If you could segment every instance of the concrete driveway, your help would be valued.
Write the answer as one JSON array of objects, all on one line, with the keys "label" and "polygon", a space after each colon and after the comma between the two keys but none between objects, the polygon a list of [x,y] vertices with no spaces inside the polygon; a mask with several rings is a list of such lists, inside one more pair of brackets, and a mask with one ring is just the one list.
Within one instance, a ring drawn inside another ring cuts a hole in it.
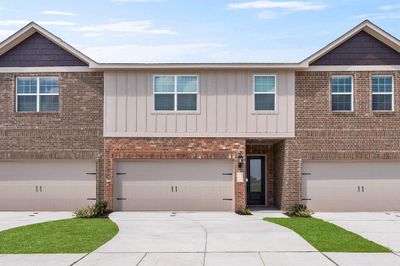
[{"label": "concrete driveway", "polygon": [[74,217],[72,212],[0,212],[0,231],[6,230],[12,228],[31,224],[58,220],[72,218]]},{"label": "concrete driveway", "polygon": [[366,238],[389,248],[396,252],[400,253],[400,212],[362,213],[352,212],[350,213],[317,213],[313,216],[326,220],[344,228],[348,230],[356,233]]},{"label": "concrete driveway", "polygon": [[[117,265],[211,265],[292,265],[296,264],[319,265],[333,265],[324,255],[318,252],[310,245],[295,233],[280,226],[262,221],[261,217],[269,216],[267,213],[250,216],[240,216],[236,214],[227,212],[181,212],[174,214],[170,212],[114,212],[110,218],[118,224],[120,231],[116,237],[80,261],[75,265],[109,265],[110,260]],[[272,213],[271,216],[284,216],[279,213]]]}]

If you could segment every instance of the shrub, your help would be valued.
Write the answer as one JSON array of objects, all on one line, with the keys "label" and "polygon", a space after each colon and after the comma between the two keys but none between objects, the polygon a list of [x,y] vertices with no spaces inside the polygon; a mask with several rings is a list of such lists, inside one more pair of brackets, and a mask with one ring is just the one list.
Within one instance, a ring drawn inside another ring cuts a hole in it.
[{"label": "shrub", "polygon": [[107,202],[105,201],[101,201],[97,202],[94,206],[94,211],[97,216],[103,216],[107,208]]},{"label": "shrub", "polygon": [[73,213],[79,218],[93,218],[103,216],[105,212],[107,207],[107,203],[104,201],[100,201],[95,204],[82,209],[78,209]]},{"label": "shrub", "polygon": [[297,204],[293,206],[292,206],[288,212],[286,213],[290,216],[301,217],[311,217],[314,213],[312,210],[307,208],[308,207],[302,204]]},{"label": "shrub", "polygon": [[237,213],[237,214],[242,215],[252,215],[251,210],[248,208],[242,208],[238,210]]}]

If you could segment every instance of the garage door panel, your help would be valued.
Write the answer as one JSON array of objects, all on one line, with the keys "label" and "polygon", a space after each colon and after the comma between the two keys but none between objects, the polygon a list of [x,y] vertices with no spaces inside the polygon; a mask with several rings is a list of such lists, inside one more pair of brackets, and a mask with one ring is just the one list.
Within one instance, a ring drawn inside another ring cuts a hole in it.
[{"label": "garage door panel", "polygon": [[[223,201],[224,198],[233,198],[233,182],[232,178],[233,162],[229,160],[150,160],[148,161],[122,161],[117,163],[117,171],[115,193],[116,197],[116,205],[119,210],[185,210],[189,211],[198,210],[232,210],[233,206],[232,201]],[[122,198],[127,200],[118,200],[118,198]]]},{"label": "garage door panel", "polygon": [[308,206],[315,211],[381,211],[400,210],[400,162],[350,162],[305,162],[303,166],[303,198]]},{"label": "garage door panel", "polygon": [[78,208],[82,208],[94,203],[95,201],[89,199],[96,199],[96,175],[91,174],[96,172],[96,165],[94,161],[66,160],[36,160],[34,161],[16,161],[0,162],[0,210],[7,210],[11,211],[16,210],[44,210],[48,211],[65,210],[74,210]]}]

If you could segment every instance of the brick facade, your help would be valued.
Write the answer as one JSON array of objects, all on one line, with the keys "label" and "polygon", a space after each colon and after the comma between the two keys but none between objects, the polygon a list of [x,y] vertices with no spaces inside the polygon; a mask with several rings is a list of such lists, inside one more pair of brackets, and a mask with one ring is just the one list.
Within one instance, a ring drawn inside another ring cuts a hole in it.
[{"label": "brick facade", "polygon": [[[276,176],[277,189],[275,193],[277,205],[284,209],[301,201],[301,166],[303,160],[400,160],[400,115],[399,111],[400,95],[400,72],[384,72],[296,72],[296,138],[287,140],[274,146],[275,152]],[[335,113],[331,111],[330,94],[330,75],[353,75],[354,112],[339,112]],[[394,75],[394,103],[395,111],[382,113],[372,112],[371,91],[371,75]]]},{"label": "brick facade", "polygon": [[[80,72],[66,73],[31,73],[27,74],[5,73],[0,73],[0,160],[60,159],[86,159],[97,160],[98,181],[102,176],[103,128],[103,88],[104,84],[102,72]],[[16,92],[15,82],[17,76],[39,76],[58,76],[60,85],[59,94],[59,112],[51,113],[16,113]],[[102,191],[98,191],[98,196],[102,196]]]},{"label": "brick facade", "polygon": [[[105,138],[104,143],[105,183],[104,181],[105,193],[105,198],[112,209],[113,205],[113,187],[115,175],[116,160],[157,159],[231,159],[236,161],[237,156],[241,151],[245,156],[246,148],[246,143],[245,139],[233,138]],[[235,209],[237,210],[245,206],[246,202],[246,190],[245,183],[241,183],[235,182]],[[235,174],[238,170],[237,163],[234,163],[235,167]],[[245,172],[245,165],[242,167]]]}]

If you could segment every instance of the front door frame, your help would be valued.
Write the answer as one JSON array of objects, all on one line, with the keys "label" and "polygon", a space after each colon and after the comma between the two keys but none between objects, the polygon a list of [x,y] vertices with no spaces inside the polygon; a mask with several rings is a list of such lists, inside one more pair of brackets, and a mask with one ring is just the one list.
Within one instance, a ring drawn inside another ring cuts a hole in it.
[{"label": "front door frame", "polygon": [[[264,206],[266,203],[266,188],[265,184],[266,180],[266,173],[265,169],[266,163],[266,155],[248,155],[247,158],[247,181],[246,183],[247,205],[260,205]],[[252,160],[253,159],[261,159],[261,199],[256,201],[255,200],[251,200],[250,183],[250,160]]]}]

